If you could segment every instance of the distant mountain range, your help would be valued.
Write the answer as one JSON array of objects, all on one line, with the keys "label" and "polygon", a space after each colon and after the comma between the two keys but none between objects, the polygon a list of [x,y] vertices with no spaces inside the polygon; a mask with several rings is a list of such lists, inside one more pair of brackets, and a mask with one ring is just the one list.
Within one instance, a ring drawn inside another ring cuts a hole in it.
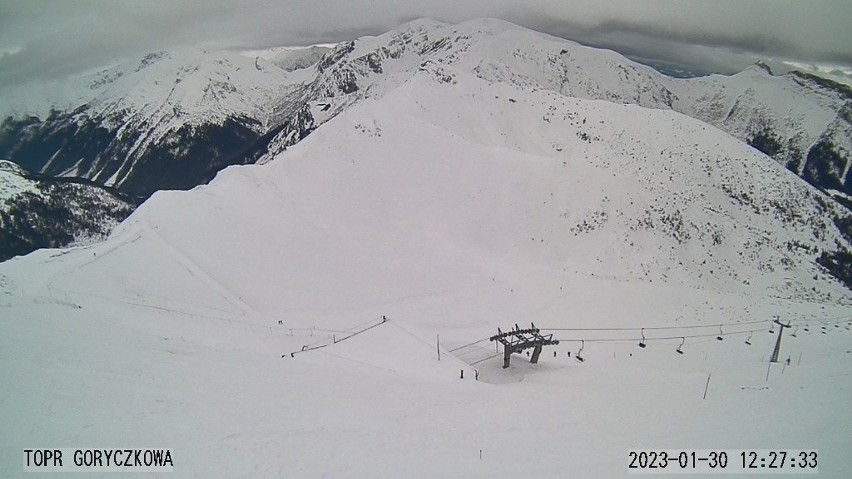
[{"label": "distant mountain range", "polygon": [[[610,51],[591,48],[496,20],[484,19],[453,25],[420,19],[385,34],[340,44],[330,50],[246,52],[187,50],[157,53],[78,77],[47,93],[46,85],[25,85],[1,94],[13,100],[1,112],[5,118],[0,129],[0,156],[47,177],[83,178],[141,200],[162,189],[188,189],[208,182],[225,166],[268,162],[333,118],[359,104],[379,100],[426,70],[452,84],[456,74],[470,75],[488,83],[507,85],[520,93],[549,92],[564,97],[674,111],[699,120],[751,145],[847,207],[852,206],[852,175],[849,171],[852,144],[852,93],[848,87],[798,71],[777,77],[761,64],[736,75],[675,79]],[[499,120],[523,130],[525,120],[506,111]],[[665,147],[659,152],[646,152],[649,169],[667,152]],[[618,137],[631,137],[631,129],[627,127]]]}]

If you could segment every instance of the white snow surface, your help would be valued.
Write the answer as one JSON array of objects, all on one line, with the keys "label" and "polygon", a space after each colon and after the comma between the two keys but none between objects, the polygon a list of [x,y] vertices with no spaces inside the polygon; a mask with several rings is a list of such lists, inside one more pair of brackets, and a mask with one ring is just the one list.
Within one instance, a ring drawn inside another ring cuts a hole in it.
[{"label": "white snow surface", "polygon": [[[293,100],[290,95],[299,98],[305,76],[311,76],[303,70],[289,72],[262,58],[250,58],[233,51],[212,51],[196,48],[183,48],[173,51],[152,53],[140,58],[130,59],[105,69],[86,73],[67,80],[48,83],[30,83],[0,91],[0,117],[12,116],[17,118],[32,115],[48,121],[54,112],[71,113],[71,122],[83,123],[91,118],[100,126],[115,133],[117,143],[125,142],[126,157],[115,157],[112,161],[131,164],[116,168],[105,185],[118,187],[133,174],[140,158],[153,146],[170,145],[174,153],[185,147],[177,138],[202,127],[234,121],[261,134],[280,124]],[[76,165],[65,170],[62,175],[92,179],[102,174],[106,164],[86,162],[81,158]]]},{"label": "white snow surface", "polygon": [[[360,38],[352,44],[352,49],[311,83],[319,95],[339,96],[337,84],[341,78],[354,78],[359,86],[358,92],[336,99],[336,104],[348,105],[360,98],[379,96],[406,80],[425,63],[432,62],[475,74],[485,80],[511,84],[527,89],[543,89],[578,98],[603,100],[660,109],[671,109],[711,124],[745,142],[762,131],[771,131],[782,148],[774,159],[784,165],[797,160],[799,174],[804,166],[800,156],[822,137],[828,137],[846,158],[852,149],[845,95],[798,78],[793,74],[774,76],[758,65],[732,76],[714,75],[699,78],[675,79],[632,61],[615,52],[593,48],[537,32],[498,19],[476,19],[454,25],[421,18],[380,36]],[[338,51],[345,51],[347,44],[340,44]],[[844,164],[844,174],[851,166]]]},{"label": "white snow surface", "polygon": [[[265,165],[226,168],[211,184],[185,192],[157,192],[101,244],[66,250],[45,250],[0,264],[0,476],[21,477],[21,449],[40,447],[171,447],[177,477],[624,477],[630,451],[638,449],[819,449],[819,477],[847,478],[852,447],[850,293],[813,263],[817,251],[845,241],[831,223],[832,206],[819,206],[823,196],[776,163],[718,129],[675,112],[573,97],[556,91],[486,78],[459,66],[427,64],[378,95],[368,96]],[[516,354],[505,371],[487,338],[498,330],[532,322],[562,342],[545,350],[537,366]],[[785,333],[781,354],[791,365],[767,363],[775,337],[766,333],[775,314],[795,325]],[[556,331],[552,328],[619,328],[623,331]],[[636,346],[643,332],[649,340],[646,349]],[[583,363],[574,360],[583,340]]]},{"label": "white snow surface", "polygon": [[[366,98],[378,98],[400,86],[427,65],[446,67],[492,82],[507,83],[523,89],[549,90],[565,96],[673,110],[711,124],[746,142],[767,131],[779,145],[775,160],[801,174],[805,166],[802,158],[817,141],[827,139],[842,158],[852,158],[852,131],[848,122],[847,99],[843,94],[792,74],[773,76],[758,65],[734,76],[712,75],[704,78],[674,79],[613,52],[588,47],[495,19],[475,19],[455,25],[421,18],[378,36],[338,44],[313,67],[309,67],[329,45],[302,48],[282,47],[259,50],[212,50],[185,48],[125,60],[106,68],[88,72],[67,80],[46,84],[32,83],[0,91],[0,117],[34,115],[44,119],[52,109],[77,112],[100,121],[109,128],[118,128],[118,137],[132,142],[127,162],[181,128],[223,123],[228,119],[248,119],[248,126],[263,134],[296,117],[305,105],[310,106],[317,126]],[[293,142],[284,131],[270,143],[270,153],[260,160],[266,163]],[[94,178],[101,166],[90,171],[71,169],[65,174]],[[847,160],[836,173],[841,179],[852,166]],[[107,184],[120,186],[123,178],[115,175]]]}]

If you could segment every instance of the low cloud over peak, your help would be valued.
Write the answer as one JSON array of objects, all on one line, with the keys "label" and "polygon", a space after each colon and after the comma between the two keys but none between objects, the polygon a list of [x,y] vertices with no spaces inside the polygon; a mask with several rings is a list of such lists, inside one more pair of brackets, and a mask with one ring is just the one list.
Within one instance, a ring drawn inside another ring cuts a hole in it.
[{"label": "low cloud over peak", "polygon": [[594,46],[613,49],[634,58],[687,66],[697,71],[734,72],[761,59],[783,70],[785,65],[814,65],[814,70],[852,71],[852,33],[846,24],[852,16],[852,2],[837,0],[809,2],[781,2],[773,0],[650,1],[536,0],[521,3],[505,0],[437,1],[383,0],[330,0],[325,2],[256,0],[237,2],[221,0],[149,0],[144,2],[81,0],[76,1],[12,2],[0,1],[0,87],[36,79],[54,79],[102,65],[121,57],[190,44],[251,48],[281,45],[303,45],[341,41],[385,32],[406,21],[424,16],[454,23],[477,17],[497,17],[540,31]]}]

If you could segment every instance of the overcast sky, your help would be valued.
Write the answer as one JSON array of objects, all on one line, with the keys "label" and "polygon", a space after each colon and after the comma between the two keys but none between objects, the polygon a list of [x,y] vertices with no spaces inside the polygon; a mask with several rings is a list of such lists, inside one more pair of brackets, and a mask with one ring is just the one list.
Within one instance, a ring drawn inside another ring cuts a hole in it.
[{"label": "overcast sky", "polygon": [[228,47],[254,47],[310,44],[348,40],[359,36],[379,34],[409,20],[423,16],[453,22],[484,16],[501,18],[534,29],[590,45],[611,48],[633,57],[680,64],[699,70],[728,73],[739,70],[761,59],[778,68],[783,62],[852,70],[852,0],[472,0],[0,0],[0,87],[35,78],[57,78],[108,63],[122,57],[188,44]]}]

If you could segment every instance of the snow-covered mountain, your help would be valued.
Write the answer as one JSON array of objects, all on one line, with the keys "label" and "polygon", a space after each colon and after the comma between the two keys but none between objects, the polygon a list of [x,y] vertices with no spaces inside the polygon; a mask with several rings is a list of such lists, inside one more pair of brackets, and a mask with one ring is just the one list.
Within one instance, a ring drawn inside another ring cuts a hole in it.
[{"label": "snow-covered mountain", "polygon": [[[326,124],[313,133],[317,137],[298,150],[313,159],[304,173],[295,159],[270,168],[275,190],[293,201],[317,201],[324,196],[347,211],[342,219],[330,211],[319,214],[339,229],[339,241],[364,222],[401,235],[394,251],[410,251],[423,240],[441,245],[461,242],[470,247],[451,262],[483,250],[550,265],[561,265],[579,272],[625,280],[659,281],[734,291],[753,286],[776,294],[814,300],[846,296],[842,286],[814,261],[823,253],[849,247],[849,213],[770,159],[714,127],[675,112],[573,98],[551,91],[519,88],[516,84],[489,81],[449,65],[427,63],[399,86],[355,106],[356,112]],[[285,249],[273,241],[268,257],[246,269],[293,269],[273,257],[305,247],[297,242]],[[261,195],[277,211],[291,211],[297,206]],[[236,252],[210,250],[200,256],[233,256]],[[370,245],[381,238],[352,238],[358,245]],[[256,234],[260,238],[277,238],[280,234],[270,231]],[[232,231],[239,236],[250,227],[243,223]],[[513,253],[513,249],[528,242],[535,246]],[[333,245],[336,233],[323,228]],[[240,267],[253,264],[247,256]],[[311,276],[309,269],[295,276]],[[259,212],[270,208],[256,203]],[[259,253],[254,244],[250,257]]]},{"label": "snow-covered mountain", "polygon": [[334,48],[334,44],[326,45],[314,45],[306,47],[276,47],[265,49],[260,49],[238,50],[243,55],[252,58],[261,58],[276,65],[286,71],[292,71],[307,68],[312,66],[321,60],[324,55]]},{"label": "snow-covered mountain", "polygon": [[[472,75],[486,82],[510,86],[521,92],[545,91],[569,98],[597,100],[679,112],[710,124],[761,150],[802,178],[848,205],[850,191],[846,184],[850,152],[849,92],[829,82],[797,73],[776,77],[759,65],[731,77],[717,75],[691,79],[673,79],[612,52],[591,48],[492,19],[479,19],[456,25],[420,19],[385,34],[339,44],[311,67],[294,69],[280,62],[309,57],[323,50],[249,52],[185,50],[153,54],[79,77],[55,92],[61,99],[35,100],[46,90],[31,85],[1,96],[14,100],[2,108],[3,114],[15,112],[0,128],[0,154],[43,174],[86,178],[141,198],[161,189],[187,189],[210,180],[218,171],[231,164],[266,163],[329,120],[364,101],[376,101],[427,70],[451,83],[456,74]],[[524,123],[507,111],[507,120],[523,130]]]},{"label": "snow-covered mountain", "polygon": [[[327,55],[311,91],[336,93],[309,103],[302,114],[318,125],[311,135],[260,165],[232,166],[190,192],[156,192],[103,242],[83,248],[39,252],[0,264],[0,404],[1,450],[0,475],[20,475],[20,450],[29,447],[131,447],[128,443],[174,448],[176,475],[212,477],[259,476],[281,477],[562,477],[580,471],[586,477],[621,477],[627,470],[629,449],[803,448],[819,450],[821,477],[844,477],[849,468],[850,386],[847,324],[852,293],[815,262],[822,252],[850,244],[839,225],[848,224],[850,213],[776,162],[716,127],[671,110],[583,98],[484,75],[461,64],[418,61],[419,52],[388,51],[388,62],[346,60],[377,37]],[[507,371],[487,338],[498,329],[531,322],[559,336],[535,366],[518,354]],[[767,364],[775,337],[766,333],[775,314],[792,323],[782,349],[790,364]],[[664,91],[617,91],[650,102],[661,101]]]},{"label": "snow-covered mountain", "polygon": [[383,84],[396,84],[413,73],[423,62],[434,62],[472,73],[488,81],[507,82],[526,89],[544,89],[573,97],[639,105],[651,108],[672,109],[715,126],[759,149],[810,183],[849,205],[846,197],[852,193],[852,185],[847,180],[852,149],[852,91],[847,87],[822,78],[798,72],[775,77],[765,66],[757,65],[734,76],[713,75],[701,78],[675,79],[627,59],[614,52],[585,47],[572,42],[534,32],[500,20],[480,19],[454,25],[420,19],[386,34],[340,45],[317,66],[321,73],[312,85],[319,97],[347,95],[360,91],[362,96],[381,95]]},{"label": "snow-covered mountain", "polygon": [[146,197],[159,189],[187,189],[210,180],[223,166],[248,162],[265,149],[264,135],[284,124],[291,113],[291,95],[298,97],[298,74],[288,72],[260,58],[249,58],[235,52],[219,51],[183,50],[157,53],[72,80],[68,95],[55,106],[28,100],[41,94],[52,85],[21,87],[21,92],[4,92],[4,96],[18,100],[8,106],[0,137],[0,152],[26,168],[48,175],[86,178],[135,196]]},{"label": "snow-covered mountain", "polygon": [[684,85],[672,89],[678,92],[679,101],[674,104],[675,109],[716,126],[753,146],[778,161],[813,185],[830,194],[849,208],[852,204],[849,200],[852,184],[848,175],[852,146],[852,88],[815,76],[795,71],[775,77],[766,66],[756,65],[750,69],[730,77],[714,75],[708,77],[679,81]]},{"label": "snow-covered mountain", "polygon": [[137,205],[133,200],[115,191],[100,186],[86,180],[45,177],[28,172],[12,162],[0,160],[0,261],[4,261],[14,256],[27,254],[39,248],[50,248],[85,245],[104,240],[112,229],[129,215]]},{"label": "snow-covered mountain", "polygon": [[[586,47],[493,19],[480,19],[454,25],[424,19],[411,22],[385,34],[342,43],[329,52],[325,47],[210,52],[189,49],[151,54],[56,85],[28,85],[4,93],[0,116],[9,117],[0,133],[0,154],[36,171],[54,175],[85,177],[142,197],[160,189],[185,189],[207,181],[222,167],[268,159],[305,136],[310,130],[362,98],[379,96],[412,76],[425,61],[450,66],[490,81],[508,82],[527,89],[545,89],[576,98],[596,99],[678,111],[707,122],[760,149],[814,185],[844,201],[852,192],[846,183],[850,154],[850,90],[842,85],[797,72],[777,77],[760,65],[733,76],[673,79],[613,52]],[[304,65],[319,59],[314,68]]]}]

